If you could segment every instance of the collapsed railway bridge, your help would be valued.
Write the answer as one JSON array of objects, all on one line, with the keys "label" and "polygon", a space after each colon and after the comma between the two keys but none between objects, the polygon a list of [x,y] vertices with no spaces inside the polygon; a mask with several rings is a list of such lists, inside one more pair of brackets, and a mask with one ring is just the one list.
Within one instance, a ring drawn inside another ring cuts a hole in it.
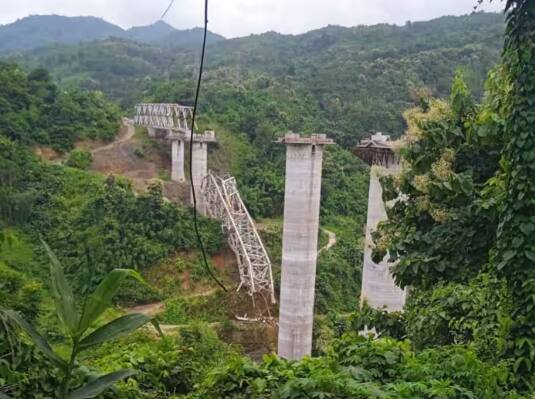
[{"label": "collapsed railway bridge", "polygon": [[201,134],[192,134],[192,121],[193,108],[176,104],[145,103],[136,105],[136,114],[134,120],[136,124],[147,127],[149,137],[171,141],[171,179],[178,182],[185,182],[184,158],[185,154],[185,143],[192,140],[191,166],[193,187],[196,193],[201,193],[197,198],[197,210],[202,214],[220,220],[230,246],[236,256],[239,270],[240,282],[238,289],[245,288],[254,301],[255,295],[268,296],[273,304],[275,297],[271,262],[257,230],[254,222],[240,196],[235,179],[231,176],[220,176],[208,171],[208,144],[216,142],[215,131],[206,131]]}]

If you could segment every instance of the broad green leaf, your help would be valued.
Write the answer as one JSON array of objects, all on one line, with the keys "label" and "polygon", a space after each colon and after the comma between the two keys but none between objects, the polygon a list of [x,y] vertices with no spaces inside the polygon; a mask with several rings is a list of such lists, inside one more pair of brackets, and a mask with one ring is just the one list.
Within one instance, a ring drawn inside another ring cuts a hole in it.
[{"label": "broad green leaf", "polygon": [[45,249],[50,259],[51,283],[52,293],[55,301],[56,309],[58,316],[62,322],[70,331],[75,336],[78,323],[78,315],[75,308],[74,296],[71,288],[68,284],[64,275],[63,268],[53,252],[45,242],[42,239],[41,242]]},{"label": "broad green leaf", "polygon": [[38,349],[44,353],[56,366],[60,368],[65,369],[67,366],[66,362],[54,352],[45,339],[25,320],[17,313],[10,310],[6,310],[5,314],[18,325],[23,330],[28,334]]},{"label": "broad green leaf", "polygon": [[136,374],[136,370],[126,369],[105,375],[94,380],[88,383],[84,386],[72,392],[68,395],[67,399],[84,399],[93,398],[112,386],[117,382],[121,380]]},{"label": "broad green leaf", "polygon": [[0,399],[11,399],[11,397],[7,396],[7,395],[0,392]]},{"label": "broad green leaf", "polygon": [[91,346],[99,344],[116,338],[119,336],[133,331],[150,321],[151,318],[142,314],[137,313],[135,314],[131,314],[120,317],[102,326],[90,334],[82,340],[79,345],[79,349],[83,350]]},{"label": "broad green leaf", "polygon": [[142,278],[136,271],[129,269],[114,269],[109,273],[90,296],[85,303],[79,327],[79,331],[80,335],[83,334],[92,323],[112,304],[112,300],[119,288],[122,281],[128,276],[132,277],[145,284],[144,280]]}]

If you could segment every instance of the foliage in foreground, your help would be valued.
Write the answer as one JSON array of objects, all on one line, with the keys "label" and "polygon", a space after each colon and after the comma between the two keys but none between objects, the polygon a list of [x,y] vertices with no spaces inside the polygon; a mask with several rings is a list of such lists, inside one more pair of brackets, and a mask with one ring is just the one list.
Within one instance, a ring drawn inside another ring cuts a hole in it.
[{"label": "foliage in foreground", "polygon": [[354,335],[346,335],[333,343],[326,355],[318,358],[306,358],[298,362],[289,362],[274,356],[266,356],[259,366],[243,358],[235,358],[209,373],[192,397],[197,398],[275,398],[283,399],[312,398],[387,398],[391,399],[412,398],[490,399],[505,398],[519,398],[510,387],[510,375],[505,364],[492,365],[480,361],[472,351],[461,347],[447,347],[439,349],[432,349],[416,354],[410,350],[410,344],[385,338],[373,341]]},{"label": "foliage in foreground", "polygon": [[439,312],[435,316],[425,311],[409,319],[411,330],[420,330],[416,340],[417,345],[438,345],[450,342],[471,342],[488,357],[510,359],[524,389],[533,388],[535,364],[535,319],[532,312],[535,307],[535,175],[534,171],[535,147],[535,112],[533,107],[535,96],[535,0],[509,0],[506,6],[506,33],[501,65],[489,75],[486,98],[481,106],[476,105],[460,75],[455,79],[450,102],[433,101],[407,113],[409,129],[406,146],[402,151],[403,169],[399,178],[384,179],[385,199],[398,199],[389,211],[389,220],[379,227],[377,258],[388,252],[398,262],[393,270],[396,280],[402,287],[414,286],[413,306],[427,306]]},{"label": "foliage in foreground", "polygon": [[511,316],[513,320],[505,354],[515,359],[514,370],[522,375],[525,383],[534,386],[535,358],[535,316],[533,311],[535,307],[535,107],[535,0],[508,0],[508,6],[506,34],[503,57],[503,61],[511,83],[511,90],[506,100],[507,116],[504,120],[505,139],[500,161],[504,196],[498,211],[498,224],[495,250],[491,256],[492,269],[507,282],[512,304]]},{"label": "foliage in foreground", "polygon": [[[6,322],[10,320],[29,336],[36,347],[47,359],[51,366],[59,371],[60,383],[56,385],[54,391],[59,399],[80,399],[93,398],[106,390],[116,382],[135,374],[134,370],[124,369],[93,378],[83,383],[76,381],[77,374],[84,374],[77,362],[80,353],[101,344],[133,331],[150,321],[150,318],[142,314],[129,314],[110,321],[104,325],[95,328],[94,324],[108,307],[112,306],[112,300],[119,288],[122,280],[129,276],[141,280],[140,276],[133,270],[115,269],[107,275],[93,293],[82,299],[81,309],[79,311],[73,293],[65,278],[62,266],[47,245],[43,243],[50,259],[51,289],[58,317],[70,339],[70,356],[68,362],[53,350],[49,343],[18,313],[12,310],[1,310],[2,320]],[[20,383],[14,382],[13,387],[13,394],[17,397],[25,397],[24,388]],[[7,355],[11,357],[18,348],[11,347]],[[7,378],[12,373],[7,364]],[[8,338],[10,333],[6,327],[5,338]],[[51,375],[58,375],[51,371]]]},{"label": "foliage in foreground", "polygon": [[[77,288],[93,288],[110,269],[110,265],[120,268],[141,269],[179,249],[189,249],[197,247],[193,231],[190,211],[165,202],[159,184],[152,185],[147,193],[137,195],[126,180],[111,176],[105,178],[82,170],[47,164],[37,159],[23,146],[0,136],[0,227],[13,226],[29,232],[30,238],[42,234],[64,265],[69,276],[73,276]],[[218,222],[202,218],[201,223],[207,250],[212,253],[222,246],[223,239]],[[30,271],[44,279],[46,275],[40,268]],[[29,267],[18,262],[17,267],[22,270]],[[32,248],[35,253],[42,254],[38,248]],[[11,250],[3,247],[1,252]]]},{"label": "foliage in foreground", "polygon": [[140,399],[160,397],[174,397],[171,395],[185,395],[191,393],[208,372],[216,367],[222,366],[230,359],[239,356],[237,350],[220,341],[213,329],[204,324],[198,322],[185,326],[181,326],[176,335],[168,335],[162,339],[140,332],[119,341],[106,344],[92,353],[88,353],[84,360],[93,367],[103,372],[107,372],[119,368],[133,368],[139,372],[127,381],[118,385],[112,397],[116,399]]}]

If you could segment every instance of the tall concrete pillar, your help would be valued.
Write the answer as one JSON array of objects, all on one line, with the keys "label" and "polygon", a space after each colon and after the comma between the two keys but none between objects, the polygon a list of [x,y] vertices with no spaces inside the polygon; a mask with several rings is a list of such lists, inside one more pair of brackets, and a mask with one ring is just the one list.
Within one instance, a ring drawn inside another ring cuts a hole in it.
[{"label": "tall concrete pillar", "polygon": [[314,307],[315,283],[319,221],[322,166],[323,145],[333,143],[323,135],[301,138],[298,134],[289,133],[279,141],[287,145],[283,235],[282,264],[279,319],[278,355],[288,359],[298,359],[311,354]]},{"label": "tall concrete pillar", "polygon": [[[193,185],[195,190],[197,203],[197,211],[204,215],[205,213],[205,207],[202,193],[201,188],[202,181],[207,174],[207,147],[208,143],[203,141],[198,142],[193,142],[192,149],[192,175]],[[191,201],[193,205],[193,195],[191,195]]]},{"label": "tall concrete pillar", "polygon": [[364,254],[364,261],[361,294],[361,303],[365,301],[372,307],[377,309],[385,307],[389,311],[402,311],[405,302],[406,292],[398,287],[395,283],[390,271],[390,269],[393,265],[384,260],[378,264],[372,261],[372,232],[376,229],[379,222],[388,219],[382,197],[382,189],[379,180],[379,169],[386,173],[394,173],[398,168],[398,164],[394,163],[388,168],[382,168],[380,169],[376,166],[372,166],[370,173],[370,180],[368,206],[366,233],[366,242]]},{"label": "tall concrete pillar", "polygon": [[184,140],[172,140],[172,163],[171,180],[181,182],[185,181],[184,164]]}]

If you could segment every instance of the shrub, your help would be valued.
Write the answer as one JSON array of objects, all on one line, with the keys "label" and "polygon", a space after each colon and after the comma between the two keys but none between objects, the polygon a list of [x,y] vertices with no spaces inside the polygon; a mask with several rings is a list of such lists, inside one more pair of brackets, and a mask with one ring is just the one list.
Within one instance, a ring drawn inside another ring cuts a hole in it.
[{"label": "shrub", "polygon": [[335,317],[333,321],[335,332],[339,338],[346,332],[360,332],[365,330],[374,328],[377,334],[382,337],[389,337],[397,339],[403,339],[406,335],[405,320],[403,312],[389,312],[385,309],[375,309],[364,303],[360,309],[345,316],[341,317]]},{"label": "shrub", "polygon": [[[105,277],[94,291],[82,300],[83,305],[79,308],[75,302],[73,293],[65,278],[62,266],[47,245],[43,242],[46,251],[50,259],[51,291],[59,321],[69,337],[69,362],[60,356],[40,334],[18,313],[12,310],[0,310],[0,317],[14,324],[30,338],[35,347],[47,360],[54,371],[45,370],[44,377],[58,373],[61,377],[61,384],[56,384],[54,388],[56,396],[61,399],[81,399],[94,397],[110,388],[116,382],[134,375],[136,371],[129,369],[125,369],[109,373],[105,375],[95,375],[79,365],[76,361],[82,352],[135,330],[150,321],[150,318],[142,314],[130,314],[116,318],[103,325],[95,328],[95,324],[105,310],[109,308],[122,280],[129,276],[141,280],[140,276],[133,270],[119,269],[114,269]],[[19,397],[27,397],[22,386],[14,386],[14,393]],[[38,393],[33,390],[29,393]]]},{"label": "shrub", "polygon": [[14,309],[23,313],[28,319],[33,320],[36,318],[38,311],[38,306],[41,300],[42,287],[40,283],[34,280],[28,279],[25,275],[10,268],[2,262],[0,262],[0,307]]},{"label": "shrub", "polygon": [[240,357],[231,358],[208,374],[191,397],[198,398],[250,398],[263,399],[272,398],[299,399],[303,398],[412,399],[416,398],[427,399],[474,399],[521,398],[511,389],[510,376],[505,364],[489,364],[478,359],[474,352],[466,348],[452,347],[429,350],[417,355],[410,349],[410,342],[401,342],[390,339],[369,340],[354,334],[347,334],[341,339],[335,341],[325,356],[317,358],[305,358],[300,361],[286,361],[274,355],[266,356],[260,365]]},{"label": "shrub", "polygon": [[438,285],[434,290],[414,290],[409,297],[405,312],[407,335],[417,349],[454,344],[472,344],[480,356],[487,359],[494,359],[500,354],[510,321],[508,314],[509,305],[506,296],[506,289],[502,281],[482,273],[476,280],[467,285],[452,283]]},{"label": "shrub", "polygon": [[83,170],[89,169],[91,165],[93,160],[92,155],[89,151],[81,149],[75,149],[70,153],[68,158],[65,162],[65,165],[71,167]]}]

